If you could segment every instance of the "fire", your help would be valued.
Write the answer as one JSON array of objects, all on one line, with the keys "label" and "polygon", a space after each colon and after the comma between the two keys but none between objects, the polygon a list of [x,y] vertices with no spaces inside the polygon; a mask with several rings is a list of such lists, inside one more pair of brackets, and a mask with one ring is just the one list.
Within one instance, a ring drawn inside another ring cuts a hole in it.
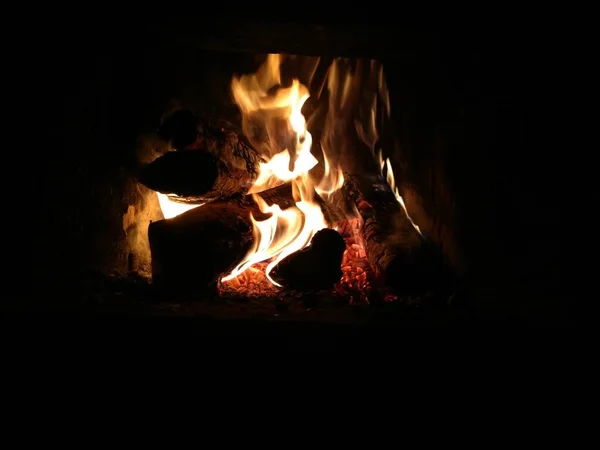
[{"label": "fire", "polygon": [[413,220],[408,213],[408,212],[402,197],[399,193],[398,188],[395,183],[394,175],[390,160],[389,158],[386,158],[384,162],[381,150],[380,149],[378,158],[382,175],[385,167],[386,171],[386,180],[389,186],[392,190],[396,198],[414,229],[423,237],[419,226],[415,224]]},{"label": "fire", "polygon": [[[231,87],[234,98],[242,113],[244,133],[252,140],[257,126],[266,132],[266,138],[253,143],[261,152],[267,161],[261,164],[258,177],[250,191],[261,212],[271,215],[267,220],[258,221],[251,215],[254,239],[252,248],[231,273],[222,278],[223,282],[231,280],[259,262],[270,261],[265,269],[266,278],[276,286],[281,286],[269,276],[271,270],[285,257],[307,246],[316,232],[328,226],[315,196],[316,192],[333,192],[339,185],[340,173],[329,166],[325,154],[326,174],[316,186],[308,173],[319,161],[311,154],[312,136],[308,130],[306,120],[301,110],[309,96],[308,88],[295,79],[289,88],[281,87],[281,71],[282,55],[270,54],[256,73],[233,78]],[[291,181],[296,206],[282,210],[277,204],[269,205],[256,192],[281,181]]]},{"label": "fire", "polygon": [[[360,121],[355,121],[355,127],[358,134],[362,140],[371,150],[375,158],[375,150],[379,137],[377,123],[378,99],[382,104],[383,112],[389,118],[391,114],[391,110],[389,94],[382,65],[378,65],[377,61],[371,61],[371,75],[376,75],[376,81],[377,87],[375,91],[371,92],[370,105],[366,122],[366,126]],[[384,159],[382,150],[379,149],[376,159],[379,165],[381,175],[384,176],[384,171],[386,181],[414,229],[423,237],[419,226],[415,224],[408,212],[405,204],[396,184],[391,162],[389,158]]]},{"label": "fire", "polygon": [[158,192],[156,192],[160,207],[162,212],[165,219],[169,219],[177,216],[189,210],[193,209],[197,207],[202,206],[203,203],[199,204],[186,204],[177,202],[171,199],[168,195]]},{"label": "fire", "polygon": [[[270,216],[264,220],[257,220],[250,214],[253,236],[253,246],[235,268],[220,280],[222,290],[250,295],[275,290],[281,286],[269,276],[273,268],[287,256],[306,247],[317,232],[328,226],[316,197],[330,201],[334,193],[343,187],[344,179],[339,160],[341,153],[354,151],[353,144],[348,138],[348,124],[355,129],[360,139],[369,147],[381,173],[416,231],[422,232],[409,216],[395,180],[390,159],[384,159],[381,150],[376,153],[379,143],[378,119],[390,116],[390,101],[382,65],[372,60],[368,66],[353,66],[349,60],[335,59],[329,68],[325,79],[329,94],[327,114],[319,143],[323,154],[323,177],[317,182],[308,174],[319,162],[311,152],[313,141],[302,108],[310,97],[309,89],[296,78],[287,86],[282,86],[281,66],[284,61],[284,55],[271,54],[255,73],[232,78],[231,85],[232,95],[241,112],[243,133],[264,159],[259,168],[259,174],[249,192],[262,213]],[[344,236],[347,246],[342,263],[342,278],[335,288],[338,293],[350,296],[351,301],[369,302],[367,297],[371,289],[371,271],[362,240],[359,235],[360,219],[353,218],[337,224],[336,229]],[[258,192],[280,185],[283,182],[291,182],[295,206],[285,209],[276,204],[269,205]],[[158,198],[165,218],[173,217],[198,206],[178,203],[159,193]]]}]

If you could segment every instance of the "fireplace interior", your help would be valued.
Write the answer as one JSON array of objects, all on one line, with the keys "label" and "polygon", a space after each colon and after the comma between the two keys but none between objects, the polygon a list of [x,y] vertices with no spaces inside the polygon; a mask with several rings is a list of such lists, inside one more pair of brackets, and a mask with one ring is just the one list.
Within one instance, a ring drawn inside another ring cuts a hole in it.
[{"label": "fireplace interior", "polygon": [[[9,304],[12,312],[84,317],[191,317],[199,330],[237,323],[231,330],[339,329],[346,326],[388,330],[413,325],[470,325],[499,321],[503,323],[571,323],[568,305],[561,296],[559,266],[539,224],[548,207],[538,194],[540,179],[530,170],[539,158],[527,139],[528,67],[512,41],[495,42],[488,33],[406,32],[392,26],[372,26],[361,21],[329,22],[213,18],[197,28],[192,19],[162,19],[135,24],[115,24],[110,36],[91,26],[75,30],[86,47],[82,53],[74,42],[60,42],[51,96],[63,113],[50,118],[53,156],[45,161],[39,185],[41,228],[36,251],[34,292]],[[522,230],[536,228],[535,238]]]}]

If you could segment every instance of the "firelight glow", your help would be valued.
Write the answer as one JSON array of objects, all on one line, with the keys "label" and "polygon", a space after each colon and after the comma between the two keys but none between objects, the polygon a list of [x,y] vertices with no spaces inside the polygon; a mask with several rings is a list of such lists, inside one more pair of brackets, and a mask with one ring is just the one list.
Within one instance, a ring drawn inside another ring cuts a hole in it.
[{"label": "firelight glow", "polygon": [[[308,88],[295,79],[290,87],[273,90],[281,84],[280,68],[282,61],[281,55],[271,53],[256,73],[233,78],[231,87],[234,98],[240,109],[245,123],[251,120],[255,128],[258,120],[269,134],[269,138],[263,144],[268,147],[261,149],[267,160],[261,164],[258,177],[250,191],[261,212],[272,215],[264,221],[258,221],[251,215],[254,239],[252,248],[231,273],[223,277],[221,281],[231,280],[257,263],[270,260],[264,272],[268,280],[276,286],[281,286],[270,277],[271,270],[285,257],[307,246],[316,232],[327,227],[321,208],[315,200],[316,191],[329,192],[341,187],[341,169],[325,165],[328,171],[316,186],[308,173],[319,161],[311,154],[312,138],[301,110],[309,95]],[[277,181],[291,181],[296,206],[283,210],[276,204],[270,205],[256,192]],[[269,144],[276,141],[275,130],[283,131],[288,133],[287,140],[291,146],[280,151]]]}]

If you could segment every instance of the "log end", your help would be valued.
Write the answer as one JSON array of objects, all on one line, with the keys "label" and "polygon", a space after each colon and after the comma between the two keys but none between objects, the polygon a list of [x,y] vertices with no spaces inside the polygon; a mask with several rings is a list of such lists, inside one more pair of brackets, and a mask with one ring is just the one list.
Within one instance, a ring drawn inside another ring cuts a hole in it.
[{"label": "log end", "polygon": [[174,194],[184,197],[200,196],[211,190],[219,174],[217,162],[211,153],[198,150],[184,150],[175,152],[169,152],[142,167],[138,176],[138,181],[150,189],[167,194]]},{"label": "log end", "polygon": [[176,295],[197,295],[216,292],[216,286],[220,276],[230,270],[247,252],[251,242],[249,237],[251,226],[243,209],[230,202],[215,203],[194,209],[174,218],[154,222],[149,225],[148,232],[152,262],[152,273],[153,283],[162,291]]},{"label": "log end", "polygon": [[298,290],[312,290],[329,289],[342,278],[341,264],[346,245],[342,237],[337,231],[330,229],[322,229],[314,235],[309,246],[300,251],[293,253],[281,261],[273,270],[273,278],[286,288]]}]

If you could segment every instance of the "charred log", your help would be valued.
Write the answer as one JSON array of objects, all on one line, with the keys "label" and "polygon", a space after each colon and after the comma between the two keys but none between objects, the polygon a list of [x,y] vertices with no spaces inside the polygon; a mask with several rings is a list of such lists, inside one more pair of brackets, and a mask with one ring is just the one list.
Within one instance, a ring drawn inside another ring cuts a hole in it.
[{"label": "charred log", "polygon": [[241,146],[237,148],[225,145],[220,151],[196,150],[188,150],[168,152],[142,168],[138,178],[140,182],[149,188],[165,194],[174,194],[180,197],[179,201],[188,203],[201,202],[217,198],[226,198],[238,193],[245,193],[252,184],[258,173],[257,165],[259,160],[258,155],[252,150]]},{"label": "charred log", "polygon": [[431,278],[437,275],[439,268],[439,263],[430,247],[413,225],[405,212],[383,180],[379,178],[372,180],[363,176],[345,174],[345,182],[343,188],[343,194],[348,201],[355,205],[363,223],[361,227],[361,236],[364,242],[367,257],[379,282],[401,291],[415,291],[431,285]]},{"label": "charred log", "polygon": [[198,207],[176,217],[151,223],[148,230],[152,262],[153,283],[158,287],[174,293],[202,293],[213,289],[220,275],[232,268],[247,252],[252,242],[251,225],[247,207],[235,201],[217,201]]},{"label": "charred log", "polygon": [[[259,193],[260,197],[264,199],[269,205],[278,204],[283,209],[291,207],[295,205],[295,201],[293,193],[294,190],[291,183],[286,183]],[[259,211],[254,199],[249,195],[239,197],[239,202],[246,207],[250,211],[254,213]],[[324,204],[321,209],[325,208]],[[325,215],[326,210],[324,210]]]},{"label": "charred log", "polygon": [[272,275],[275,280],[287,288],[298,290],[310,290],[329,289],[342,278],[341,264],[346,245],[341,235],[333,229],[322,229],[314,235],[309,246],[286,257],[274,268]]}]

